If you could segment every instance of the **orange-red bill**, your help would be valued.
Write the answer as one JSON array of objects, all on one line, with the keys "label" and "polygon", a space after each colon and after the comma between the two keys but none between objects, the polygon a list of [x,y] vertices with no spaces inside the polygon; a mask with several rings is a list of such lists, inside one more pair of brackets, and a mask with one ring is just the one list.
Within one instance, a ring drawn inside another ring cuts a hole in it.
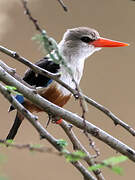
[{"label": "orange-red bill", "polygon": [[102,38],[98,38],[98,39],[92,42],[91,44],[95,46],[96,47],[118,47],[129,46],[129,44],[121,42],[108,39]]}]

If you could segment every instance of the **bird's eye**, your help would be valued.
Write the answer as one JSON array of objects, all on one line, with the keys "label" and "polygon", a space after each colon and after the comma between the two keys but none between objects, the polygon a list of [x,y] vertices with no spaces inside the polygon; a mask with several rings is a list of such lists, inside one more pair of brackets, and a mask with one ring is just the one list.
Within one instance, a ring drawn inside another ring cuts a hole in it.
[{"label": "bird's eye", "polygon": [[82,38],[81,36],[81,40],[86,43],[90,43],[90,42],[94,41],[94,40],[87,36],[83,36]]}]

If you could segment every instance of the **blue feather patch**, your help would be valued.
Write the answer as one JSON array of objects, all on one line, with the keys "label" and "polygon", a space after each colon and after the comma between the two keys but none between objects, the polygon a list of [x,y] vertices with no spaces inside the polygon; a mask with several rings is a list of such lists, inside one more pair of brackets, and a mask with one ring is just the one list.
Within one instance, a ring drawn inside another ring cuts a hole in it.
[{"label": "blue feather patch", "polygon": [[24,101],[24,96],[20,95],[16,95],[15,97],[18,102],[22,104]]},{"label": "blue feather patch", "polygon": [[45,86],[46,87],[50,84],[51,84],[53,80],[51,79],[50,79]]},{"label": "blue feather patch", "polygon": [[[22,104],[24,101],[24,96],[20,95],[16,95],[15,97],[18,102]],[[15,110],[14,106],[12,105],[11,105],[8,111],[9,112],[13,110]]]}]

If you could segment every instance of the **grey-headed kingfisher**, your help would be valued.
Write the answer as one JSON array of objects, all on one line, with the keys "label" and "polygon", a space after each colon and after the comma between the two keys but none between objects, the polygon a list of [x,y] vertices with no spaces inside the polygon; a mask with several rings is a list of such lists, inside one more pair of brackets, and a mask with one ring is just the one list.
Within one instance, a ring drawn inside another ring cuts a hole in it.
[{"label": "grey-headed kingfisher", "polygon": [[[78,28],[70,29],[66,31],[62,39],[58,45],[60,53],[61,53],[68,67],[72,70],[75,81],[79,84],[83,74],[84,64],[85,60],[91,55],[95,52],[99,50],[103,47],[113,47],[128,46],[128,44],[120,42],[107,39],[100,37],[99,33],[95,30],[90,28],[84,27],[80,27]],[[25,74],[23,80],[27,82],[29,84],[33,86],[40,87],[46,87],[44,91],[40,95],[42,96],[53,103],[61,107],[63,107],[71,97],[71,93],[65,88],[61,85],[53,80],[39,74],[38,75],[33,71],[30,69],[28,69]],[[36,65],[53,73],[61,72],[61,74],[60,79],[73,88],[75,88],[75,84],[72,80],[72,78],[63,66],[62,64],[57,64],[50,59],[48,54],[46,57],[36,63]],[[9,133],[6,139],[14,139],[15,136],[24,118],[24,116],[19,112],[17,112],[16,117]],[[17,95],[16,98],[21,104],[31,112],[39,112],[43,110],[39,108],[34,104],[28,100],[23,97],[24,96]],[[10,110],[15,109],[11,105]]]}]

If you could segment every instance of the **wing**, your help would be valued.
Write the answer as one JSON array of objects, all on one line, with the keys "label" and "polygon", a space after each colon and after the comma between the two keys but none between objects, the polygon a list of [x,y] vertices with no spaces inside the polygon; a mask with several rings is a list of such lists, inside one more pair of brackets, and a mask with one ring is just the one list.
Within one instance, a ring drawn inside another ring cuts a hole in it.
[{"label": "wing", "polygon": [[[37,74],[33,71],[30,69],[28,69],[25,74],[24,78],[22,79],[25,81],[29,84],[33,86],[40,87],[47,87],[52,81],[53,80],[49,78],[39,74]],[[41,60],[36,63],[35,64],[40,67],[48,71],[53,73],[57,73],[60,68],[60,65],[55,63],[51,60],[49,58],[45,57],[45,58]]]},{"label": "wing", "polygon": [[[29,69],[28,69],[25,74],[23,80],[32,86],[39,87],[47,87],[51,82],[52,84],[52,79],[49,78],[39,74],[36,74],[33,70]],[[41,60],[35,63],[38,66],[48,71],[53,73],[57,73],[60,68],[60,65],[55,63],[51,60],[48,58],[46,57]],[[24,101],[24,97],[21,95],[16,95],[15,98],[22,104]],[[15,109],[12,105],[11,105],[8,111],[10,112],[11,111]]]}]

